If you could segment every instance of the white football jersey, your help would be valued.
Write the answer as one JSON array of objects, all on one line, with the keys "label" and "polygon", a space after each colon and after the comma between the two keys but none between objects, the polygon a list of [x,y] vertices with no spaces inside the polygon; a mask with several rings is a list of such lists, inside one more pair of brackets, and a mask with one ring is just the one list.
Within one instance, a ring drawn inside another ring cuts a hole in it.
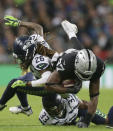
[{"label": "white football jersey", "polygon": [[78,113],[78,109],[79,101],[78,97],[73,95],[74,94],[69,94],[69,96],[67,98],[63,99],[64,103],[66,106],[66,114],[64,118],[51,117],[45,109],[41,109],[43,110],[40,112],[39,118],[40,122],[44,125],[60,125],[69,124],[74,120],[77,118]]},{"label": "white football jersey", "polygon": [[34,35],[30,35],[28,40],[26,40],[24,46],[23,45],[23,50],[27,50],[27,48],[31,46],[33,44],[41,44],[46,47],[50,49],[50,48],[49,44],[45,41],[43,37],[38,34],[32,34]]},{"label": "white football jersey", "polygon": [[39,72],[39,71],[47,69],[50,65],[50,58],[48,57],[37,54],[36,54],[33,59],[32,62],[31,66],[30,64],[30,69],[33,74],[36,78],[40,78],[41,76]]},{"label": "white football jersey", "polygon": [[38,42],[44,46],[50,49],[50,48],[49,44],[45,41],[43,37],[38,34],[34,34],[30,36],[33,38],[35,38],[36,42]]},{"label": "white football jersey", "polygon": [[56,66],[56,65],[59,59],[59,63],[57,64],[60,64],[61,60],[60,62],[60,57],[62,57],[62,55],[67,54],[74,52],[78,52],[78,50],[72,48],[70,49],[69,49],[61,53],[56,52],[53,56],[51,60],[51,64],[55,70]]}]

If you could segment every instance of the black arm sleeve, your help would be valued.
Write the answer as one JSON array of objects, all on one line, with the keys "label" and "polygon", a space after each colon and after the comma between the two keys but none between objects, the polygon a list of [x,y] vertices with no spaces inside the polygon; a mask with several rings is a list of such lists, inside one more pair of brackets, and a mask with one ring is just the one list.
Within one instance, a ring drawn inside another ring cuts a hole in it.
[{"label": "black arm sleeve", "polygon": [[38,96],[46,96],[47,94],[47,96],[52,94],[56,94],[53,92],[48,91],[44,88],[46,87],[30,87],[28,86],[24,87],[20,87],[20,86],[16,88],[18,90],[16,91],[22,92],[26,94],[28,94]]},{"label": "black arm sleeve", "polygon": [[79,50],[84,49],[83,43],[82,45],[79,40],[75,37],[72,37],[70,41],[74,46],[75,49]]}]

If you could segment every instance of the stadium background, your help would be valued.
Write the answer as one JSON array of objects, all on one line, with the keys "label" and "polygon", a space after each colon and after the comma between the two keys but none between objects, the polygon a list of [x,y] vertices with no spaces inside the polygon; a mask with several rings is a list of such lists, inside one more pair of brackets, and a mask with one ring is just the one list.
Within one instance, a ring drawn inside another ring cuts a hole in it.
[{"label": "stadium background", "polygon": [[[77,24],[79,31],[77,35],[78,38],[85,47],[93,50],[95,54],[104,60],[108,58],[113,56],[113,0],[0,0],[0,20],[6,15],[12,15],[24,21],[28,21],[37,23],[41,24],[44,28],[45,38],[49,43],[52,47],[54,49],[58,51],[63,51],[69,48],[74,48],[74,46],[69,42],[68,38],[63,30],[60,25],[61,21],[65,19]],[[13,43],[16,37],[17,36],[29,34],[32,32],[22,27],[20,28],[13,28],[7,27],[2,23],[0,23],[0,87],[6,86],[9,80],[13,78],[21,75],[21,72],[18,66],[15,62],[12,56],[12,51]],[[29,119],[22,115],[16,116],[9,116],[8,108],[6,111],[0,112],[0,120],[1,122],[0,127],[0,131],[1,131],[7,128],[7,130],[13,130],[12,127],[17,130],[24,128],[28,130],[34,129],[37,124],[37,120],[38,118],[33,115]],[[109,59],[111,60],[108,62],[106,70],[101,80],[101,88],[113,88],[113,76],[112,78],[113,70],[113,59]],[[112,90],[102,89],[100,97],[99,106],[102,109],[107,113],[108,109],[112,103],[110,95],[112,95]],[[40,99],[38,100],[30,96],[29,100],[32,101],[32,107],[35,111],[38,106],[38,114],[41,109],[40,104]],[[88,91],[84,90],[83,91],[80,96],[88,100]],[[18,103],[15,97],[10,103],[9,101],[9,106],[15,105]],[[50,131],[54,129],[59,131],[59,128],[44,128],[43,129],[41,125],[38,129],[43,130],[45,129]],[[61,130],[70,130],[74,127],[64,128],[62,127]],[[0,97],[2,94],[4,88],[0,88]],[[26,123],[26,119],[30,121],[26,124]],[[99,129],[104,127],[100,127],[96,130],[101,130]],[[87,86],[86,82],[83,86]],[[35,104],[37,100],[38,104]],[[29,123],[30,127],[27,127]]]},{"label": "stadium background", "polygon": [[[69,41],[68,38],[63,30],[60,25],[61,21],[65,19],[77,24],[79,30],[78,35],[77,33],[78,38],[85,47],[93,50],[95,54],[104,60],[108,58],[113,56],[113,0],[93,0],[95,1],[87,0],[1,0],[0,3],[0,16],[1,20],[5,15],[12,15],[15,17],[24,21],[28,21],[37,23],[41,24],[44,28],[45,36],[45,38],[51,46],[54,49],[58,51],[63,51],[69,48],[74,48],[74,44],[73,46]],[[30,30],[29,32],[26,28],[20,27],[22,28],[11,28],[7,27],[2,24],[0,24],[0,65],[7,64],[13,64],[15,63],[12,57],[12,51],[13,43],[16,37],[17,36],[29,34],[32,32]],[[112,76],[113,72],[113,68],[112,63],[113,59],[110,59],[109,64],[111,65],[107,67],[107,68],[101,81],[101,87],[111,88],[113,84],[113,78]],[[5,67],[7,68],[2,70],[8,70],[10,70],[11,69],[5,66],[4,69]],[[14,70],[14,74],[10,72],[12,76],[16,76]],[[0,67],[0,71],[3,69],[1,65]],[[8,78],[6,83],[10,80],[9,76]],[[4,77],[0,77],[3,78],[1,81],[4,81]],[[7,72],[8,75],[8,71]]]}]

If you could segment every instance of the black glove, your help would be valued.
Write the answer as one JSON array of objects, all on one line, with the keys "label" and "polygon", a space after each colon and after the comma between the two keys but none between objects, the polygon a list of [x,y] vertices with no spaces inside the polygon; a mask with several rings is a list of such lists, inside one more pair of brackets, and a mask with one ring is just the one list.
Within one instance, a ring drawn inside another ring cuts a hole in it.
[{"label": "black glove", "polygon": [[84,116],[86,117],[80,117],[80,118],[76,125],[77,126],[80,128],[87,128],[90,124],[91,119],[92,120],[93,115],[88,113]]}]

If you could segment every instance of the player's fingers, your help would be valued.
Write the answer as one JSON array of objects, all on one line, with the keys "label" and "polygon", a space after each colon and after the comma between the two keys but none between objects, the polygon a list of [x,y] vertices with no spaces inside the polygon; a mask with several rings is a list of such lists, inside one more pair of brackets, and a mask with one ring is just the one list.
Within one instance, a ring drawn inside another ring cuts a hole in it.
[{"label": "player's fingers", "polygon": [[5,23],[5,25],[9,26],[11,24],[9,23]]}]

